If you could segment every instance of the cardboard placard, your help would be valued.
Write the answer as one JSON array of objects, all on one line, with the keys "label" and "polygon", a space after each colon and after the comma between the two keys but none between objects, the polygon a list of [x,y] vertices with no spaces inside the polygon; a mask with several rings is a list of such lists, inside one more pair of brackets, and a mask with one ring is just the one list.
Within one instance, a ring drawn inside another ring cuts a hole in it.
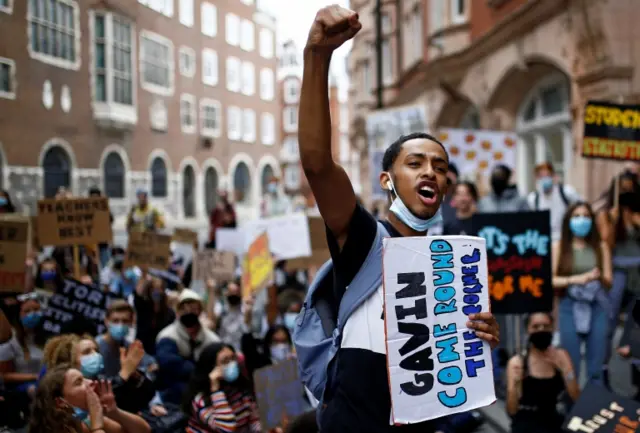
[{"label": "cardboard placard", "polygon": [[61,246],[108,243],[112,241],[112,230],[109,207],[107,198],[101,197],[96,198],[48,199],[38,201],[37,230],[40,245]]},{"label": "cardboard placard", "polygon": [[538,211],[536,212],[498,213],[476,214],[472,220],[472,229],[475,234],[486,239],[489,271],[489,284],[493,314],[523,314],[542,311],[552,311],[553,293],[551,282],[551,235],[549,211]]},{"label": "cardboard placard", "polygon": [[582,392],[565,421],[564,430],[568,432],[626,433],[640,432],[640,403],[614,394],[602,386],[590,382]]},{"label": "cardboard placard", "polygon": [[243,273],[243,293],[245,296],[258,291],[266,286],[273,277],[274,263],[269,247],[269,239],[266,232],[256,238],[254,242],[250,246],[244,262]]},{"label": "cardboard placard", "polygon": [[267,232],[269,239],[269,248],[277,260],[286,260],[311,256],[311,247],[310,243],[308,221],[306,215],[302,213],[295,213],[286,215],[250,221],[241,228],[244,234],[244,244],[247,249],[262,233]]},{"label": "cardboard placard", "polygon": [[124,266],[129,267],[137,266],[143,268],[152,268],[165,270],[168,269],[170,260],[170,246],[172,237],[169,235],[164,235],[151,232],[130,232],[129,235],[126,258]]},{"label": "cardboard placard", "polygon": [[197,253],[194,257],[194,263],[195,275],[194,280],[205,281],[210,278],[214,279],[219,283],[235,279],[236,263],[236,258],[235,254],[231,252],[212,250],[206,250]]},{"label": "cardboard placard", "polygon": [[30,222],[28,218],[21,218],[19,219],[15,218],[0,218],[0,292],[24,292],[25,288],[26,265],[25,264],[29,248],[30,230]]},{"label": "cardboard placard", "polygon": [[321,217],[308,217],[308,221],[311,249],[311,257],[307,257],[292,259],[286,261],[286,270],[290,272],[301,269],[307,269],[313,266],[320,266],[331,258],[326,236],[326,227],[324,221]]},{"label": "cardboard placard", "polygon": [[595,101],[589,101],[586,106],[584,114],[584,134],[582,150],[582,157],[589,158],[611,159],[622,161],[635,161],[640,162],[640,105],[626,105]]},{"label": "cardboard placard", "polygon": [[[396,424],[412,424],[471,410],[492,404],[495,400],[491,349],[488,343],[478,338],[475,332],[467,328],[469,315],[489,311],[487,253],[484,239],[470,236],[430,236],[416,237],[384,238],[383,243],[383,274],[384,302],[380,298],[380,310],[384,309],[384,329],[382,323],[369,322],[369,334],[384,333],[386,339],[392,419]],[[367,308],[376,308],[372,303]]]},{"label": "cardboard placard", "polygon": [[189,244],[196,244],[198,241],[198,236],[197,232],[189,229],[181,228],[175,228],[173,236],[173,241],[180,243]]},{"label": "cardboard placard", "polygon": [[284,421],[293,419],[305,413],[307,406],[304,396],[304,389],[300,379],[296,359],[290,359],[254,371],[254,379],[256,395],[256,400],[263,430],[268,431],[283,425]]}]

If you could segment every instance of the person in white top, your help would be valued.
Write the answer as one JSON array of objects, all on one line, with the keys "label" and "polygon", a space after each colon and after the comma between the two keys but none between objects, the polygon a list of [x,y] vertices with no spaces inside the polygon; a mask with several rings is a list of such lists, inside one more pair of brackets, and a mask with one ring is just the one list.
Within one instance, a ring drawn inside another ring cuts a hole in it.
[{"label": "person in white top", "polygon": [[535,167],[535,174],[537,183],[536,190],[530,193],[527,198],[527,204],[531,210],[549,210],[552,238],[555,241],[560,239],[562,223],[563,217],[568,206],[575,202],[582,200],[577,191],[572,186],[561,183],[555,174],[553,166],[550,162],[543,162]]}]

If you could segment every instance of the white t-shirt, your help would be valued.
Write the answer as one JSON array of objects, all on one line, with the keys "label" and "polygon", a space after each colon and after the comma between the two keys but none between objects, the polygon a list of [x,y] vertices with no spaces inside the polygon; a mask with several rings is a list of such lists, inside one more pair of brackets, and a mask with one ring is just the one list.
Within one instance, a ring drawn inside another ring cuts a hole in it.
[{"label": "white t-shirt", "polygon": [[[531,210],[550,210],[550,220],[552,236],[553,241],[559,240],[561,236],[562,222],[566,210],[571,203],[581,200],[580,196],[572,186],[568,185],[562,184],[564,195],[567,201],[566,205],[561,195],[559,185],[554,185],[550,194],[546,194],[540,191],[534,191],[529,194],[527,198],[527,204]],[[538,196],[538,206],[536,209],[536,193]]]}]

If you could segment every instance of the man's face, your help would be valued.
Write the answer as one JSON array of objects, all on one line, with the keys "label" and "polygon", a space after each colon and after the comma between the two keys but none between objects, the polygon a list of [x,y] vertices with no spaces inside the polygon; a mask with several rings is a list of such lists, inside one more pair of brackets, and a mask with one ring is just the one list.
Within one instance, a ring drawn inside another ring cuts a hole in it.
[{"label": "man's face", "polygon": [[145,206],[147,203],[147,194],[143,193],[139,193],[137,197],[138,199],[138,201],[141,206]]},{"label": "man's face", "polygon": [[107,325],[112,325],[119,324],[129,326],[133,326],[133,315],[129,312],[123,311],[118,312],[112,312],[106,319]]},{"label": "man's face", "polygon": [[200,302],[196,301],[184,301],[178,308],[178,316],[185,315],[191,313],[195,314],[199,316],[202,311],[202,306]]},{"label": "man's face", "polygon": [[552,174],[548,168],[544,167],[538,170],[536,174],[537,179],[547,178],[548,177],[552,177]]},{"label": "man's face", "polygon": [[[431,140],[419,138],[410,140],[404,143],[401,150],[392,167],[392,180],[399,197],[414,215],[422,219],[427,219],[433,216],[437,211],[447,190],[448,158],[442,146]],[[381,173],[381,185],[383,189],[387,190],[391,187],[386,185],[389,180],[390,173]]]},{"label": "man's face", "polygon": [[232,283],[227,284],[227,288],[226,292],[227,296],[241,296],[241,292],[240,287],[238,284]]}]

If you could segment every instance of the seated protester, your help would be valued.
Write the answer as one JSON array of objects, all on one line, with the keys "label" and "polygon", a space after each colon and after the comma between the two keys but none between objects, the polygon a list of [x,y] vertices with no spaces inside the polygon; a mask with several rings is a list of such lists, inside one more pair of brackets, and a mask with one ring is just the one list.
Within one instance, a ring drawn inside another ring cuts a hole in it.
[{"label": "seated protester", "polygon": [[159,278],[152,277],[142,279],[138,284],[134,293],[134,305],[136,312],[136,339],[141,341],[147,354],[154,355],[156,348],[156,339],[160,331],[171,324],[175,319],[175,314],[168,304],[168,299],[165,289],[165,284],[163,280]]},{"label": "seated protester", "polygon": [[65,285],[64,276],[60,267],[54,259],[49,257],[44,259],[39,266],[36,273],[34,283],[35,288],[39,288],[54,293],[62,289]]},{"label": "seated protester", "polygon": [[506,408],[508,413],[512,418],[512,433],[561,433],[565,415],[558,412],[558,404],[565,391],[572,401],[576,401],[580,392],[571,358],[565,350],[551,346],[554,326],[551,313],[543,312],[530,314],[526,323],[529,342],[524,355],[515,355],[509,360],[507,368],[507,395]]},{"label": "seated protester", "polygon": [[253,373],[258,369],[289,359],[294,356],[291,335],[288,328],[283,325],[273,325],[267,332],[261,344],[254,337],[251,333],[246,333],[242,339],[242,353],[244,354],[245,364],[249,377],[253,378]]},{"label": "seated protester", "polygon": [[304,294],[294,289],[287,289],[278,295],[278,309],[281,314],[281,318],[280,322],[285,325],[291,334],[295,328],[296,319],[302,308],[302,305],[304,301]]},{"label": "seated protester", "polygon": [[260,420],[255,401],[252,395],[249,380],[241,375],[235,351],[231,345],[216,343],[206,347],[197,361],[184,397],[183,411],[190,416],[186,433],[227,433],[262,432]]},{"label": "seated protester", "polygon": [[63,364],[53,369],[44,377],[37,390],[28,429],[29,433],[50,433],[55,432],[94,433],[152,433],[149,425],[140,417],[117,408],[110,381],[90,381],[84,378],[81,372],[69,365]]},{"label": "seated protester", "polygon": [[113,268],[114,272],[111,280],[108,286],[110,292],[124,299],[128,299],[133,294],[142,274],[139,268],[135,267],[124,269],[123,261],[118,261],[114,263]]},{"label": "seated protester", "polygon": [[36,293],[30,293],[18,297],[19,305],[19,317],[13,323],[14,337],[8,347],[9,351],[3,357],[5,361],[0,369],[0,376],[8,388],[16,391],[26,393],[32,398],[35,393],[36,382],[43,362],[43,349],[46,338],[42,325],[42,317],[41,306]]},{"label": "seated protester", "polygon": [[193,370],[195,363],[206,346],[212,343],[220,341],[218,335],[201,325],[200,318],[204,308],[202,298],[192,290],[184,289],[179,295],[177,307],[177,319],[158,334],[156,345],[156,357],[159,367],[157,382],[163,402],[180,404],[184,390]]}]

